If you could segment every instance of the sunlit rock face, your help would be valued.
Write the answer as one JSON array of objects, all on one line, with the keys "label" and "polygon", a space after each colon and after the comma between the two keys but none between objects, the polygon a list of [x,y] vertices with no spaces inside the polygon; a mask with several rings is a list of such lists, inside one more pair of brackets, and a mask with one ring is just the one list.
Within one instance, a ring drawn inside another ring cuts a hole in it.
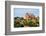
[{"label": "sunlit rock face", "polygon": [[35,18],[34,14],[30,13],[26,13],[24,17],[22,18],[26,19],[30,19]]}]

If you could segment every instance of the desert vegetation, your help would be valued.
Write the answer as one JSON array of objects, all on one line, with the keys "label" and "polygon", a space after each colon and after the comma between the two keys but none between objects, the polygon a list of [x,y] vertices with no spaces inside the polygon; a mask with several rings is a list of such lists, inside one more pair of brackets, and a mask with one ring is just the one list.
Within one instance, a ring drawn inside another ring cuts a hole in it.
[{"label": "desert vegetation", "polygon": [[24,17],[17,17],[19,16],[15,17],[14,18],[14,27],[38,27],[39,25],[39,16],[36,17],[34,14],[30,13],[26,13]]}]

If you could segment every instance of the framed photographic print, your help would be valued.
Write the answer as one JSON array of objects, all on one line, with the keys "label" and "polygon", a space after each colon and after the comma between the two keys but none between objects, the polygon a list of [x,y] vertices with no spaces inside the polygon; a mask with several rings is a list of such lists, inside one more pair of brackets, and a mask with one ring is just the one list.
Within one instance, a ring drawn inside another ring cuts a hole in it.
[{"label": "framed photographic print", "polygon": [[20,34],[24,34],[37,33],[43,33],[44,31],[44,18],[45,14],[44,16],[45,7],[44,3],[40,3],[32,2],[25,2],[13,1],[5,1],[5,34],[8,35],[13,35]]}]

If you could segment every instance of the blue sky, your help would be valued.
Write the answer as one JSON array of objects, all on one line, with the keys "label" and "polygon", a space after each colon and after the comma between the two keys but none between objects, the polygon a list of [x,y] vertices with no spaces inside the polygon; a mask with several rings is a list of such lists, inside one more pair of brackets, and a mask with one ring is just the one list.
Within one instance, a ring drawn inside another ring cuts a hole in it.
[{"label": "blue sky", "polygon": [[14,17],[18,17],[16,16],[20,17],[24,16],[26,12],[27,14],[27,12],[30,13],[31,12],[32,13],[36,16],[39,16],[39,9],[31,8],[14,8]]}]

